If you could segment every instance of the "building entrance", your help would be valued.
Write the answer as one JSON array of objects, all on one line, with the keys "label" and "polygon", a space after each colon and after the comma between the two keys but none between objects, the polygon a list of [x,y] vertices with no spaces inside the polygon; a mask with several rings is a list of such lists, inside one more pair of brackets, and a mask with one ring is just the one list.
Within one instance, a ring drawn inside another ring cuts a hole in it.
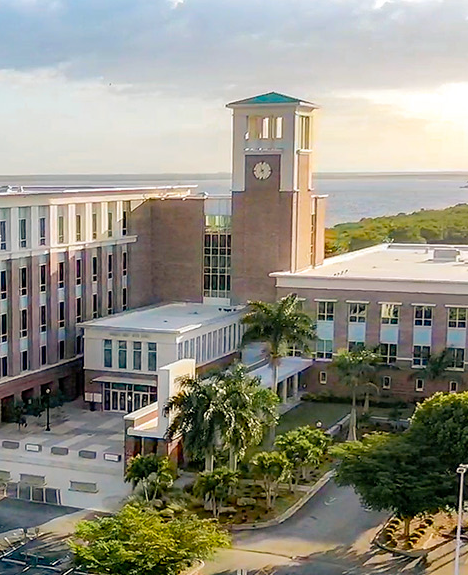
[{"label": "building entrance", "polygon": [[108,411],[126,413],[130,413],[157,401],[157,388],[153,386],[147,385],[120,383],[103,383],[103,410]]}]

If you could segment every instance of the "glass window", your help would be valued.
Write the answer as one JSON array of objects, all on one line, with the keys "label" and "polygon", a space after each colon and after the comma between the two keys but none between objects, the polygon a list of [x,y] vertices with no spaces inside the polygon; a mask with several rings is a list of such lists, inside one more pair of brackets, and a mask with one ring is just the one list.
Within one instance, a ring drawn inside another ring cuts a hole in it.
[{"label": "glass window", "polygon": [[420,392],[424,391],[424,379],[418,378],[415,381],[415,391]]},{"label": "glass window", "polygon": [[62,261],[58,263],[58,287],[59,289],[64,288],[65,278],[65,265],[63,261]]},{"label": "glass window", "polygon": [[92,316],[93,318],[97,318],[98,316],[98,294],[94,293],[92,295]]},{"label": "glass window", "polygon": [[81,285],[82,281],[82,261],[81,259],[77,259],[76,262],[76,285]]},{"label": "glass window", "polygon": [[118,346],[118,356],[119,368],[122,369],[126,369],[127,367],[127,342],[125,341],[119,341]]},{"label": "glass window", "polygon": [[47,328],[47,310],[46,305],[41,305],[40,308],[40,331],[42,332],[46,332]]},{"label": "glass window", "polygon": [[0,224],[0,250],[6,250],[7,248],[6,227],[6,221],[1,219]]},{"label": "glass window", "polygon": [[42,345],[41,348],[41,365],[46,365],[47,363],[47,347],[46,345]]},{"label": "glass window", "polygon": [[366,322],[367,304],[363,303],[349,303],[349,323],[362,323]]},{"label": "glass window", "polygon": [[124,209],[122,215],[122,235],[125,236],[127,235],[127,210]]},{"label": "glass window", "polygon": [[60,340],[59,343],[59,359],[62,360],[65,358],[65,342],[64,340]]},{"label": "glass window", "polygon": [[98,280],[98,260],[97,256],[93,256],[92,259],[92,281],[95,282]]},{"label": "glass window", "polygon": [[383,303],[381,306],[381,323],[384,324],[398,325],[399,321],[399,310],[400,306],[395,304],[387,303]]},{"label": "glass window", "polygon": [[467,309],[463,308],[450,307],[448,310],[448,328],[466,328],[467,322]]},{"label": "glass window", "polygon": [[6,299],[7,297],[7,274],[6,270],[1,270],[0,273],[0,299]]},{"label": "glass window", "polygon": [[122,254],[122,270],[123,276],[126,276],[127,274],[127,253],[125,250]]},{"label": "glass window", "polygon": [[464,360],[465,348],[448,348],[449,357],[451,362],[448,367],[452,369],[464,369]]},{"label": "glass window", "polygon": [[97,239],[97,231],[98,227],[97,223],[98,221],[96,212],[93,212],[92,215],[92,240]]},{"label": "glass window", "polygon": [[156,371],[157,367],[157,344],[155,343],[148,343],[148,371]]},{"label": "glass window", "polygon": [[64,216],[59,214],[58,219],[58,227],[57,225],[58,231],[58,243],[64,243]]},{"label": "glass window", "polygon": [[105,339],[103,343],[104,349],[104,367],[111,368],[112,368],[112,340]]},{"label": "glass window", "polygon": [[65,304],[64,300],[59,302],[58,311],[58,324],[59,328],[61,328],[65,326]]},{"label": "glass window", "polygon": [[365,347],[365,343],[363,342],[349,341],[348,344],[348,351],[351,352],[357,352],[363,350]]},{"label": "glass window", "polygon": [[8,374],[8,360],[7,356],[3,356],[2,358],[1,356],[1,375],[2,377],[6,377]]},{"label": "glass window", "polygon": [[5,314],[7,313],[1,314],[1,342],[6,342],[8,338],[8,329],[7,314]]},{"label": "glass window", "polygon": [[27,268],[25,267],[21,267],[19,271],[20,277],[20,295],[27,295],[28,290],[27,289]]},{"label": "glass window", "polygon": [[395,344],[382,343],[380,346],[380,353],[383,363],[387,364],[391,364],[396,362],[397,358],[397,345]]},{"label": "glass window", "polygon": [[183,358],[183,343],[181,342],[179,342],[177,347],[178,351],[178,360],[184,359]]},{"label": "glass window", "polygon": [[184,343],[184,358],[189,358],[189,342],[187,339]]},{"label": "glass window", "polygon": [[125,287],[123,288],[122,289],[122,305],[123,311],[127,310],[127,288]]},{"label": "glass window", "polygon": [[21,370],[24,371],[28,370],[29,369],[28,352],[27,350],[21,352]]},{"label": "glass window", "polygon": [[274,134],[276,139],[281,139],[283,136],[283,118],[281,117],[276,117],[275,120],[275,134]]},{"label": "glass window", "polygon": [[81,216],[80,214],[76,214],[76,237],[76,241],[79,242],[82,240],[82,233],[81,220]]},{"label": "glass window", "polygon": [[316,342],[316,359],[326,359],[331,360],[333,355],[333,340],[324,340],[318,339]]},{"label": "glass window", "polygon": [[458,389],[458,382],[456,381],[450,381],[449,384],[449,392],[452,393],[457,393]]},{"label": "glass window", "polygon": [[21,309],[20,316],[20,338],[26,338],[28,334],[28,313],[27,309]]},{"label": "glass window", "polygon": [[40,292],[46,292],[47,282],[47,269],[46,264],[41,264],[40,267]]},{"label": "glass window", "polygon": [[45,245],[46,243],[46,218],[44,217],[40,217],[39,220],[39,244],[41,245]]},{"label": "glass window", "polygon": [[109,238],[112,237],[113,233],[113,215],[111,211],[109,211],[108,214],[108,236]]},{"label": "glass window", "polygon": [[82,320],[82,299],[83,298],[79,297],[77,298],[76,299],[76,323],[80,323]]},{"label": "glass window", "polygon": [[113,276],[113,256],[112,254],[108,254],[108,277],[110,280]]},{"label": "glass window", "polygon": [[414,306],[414,326],[432,326],[432,322],[433,312],[432,306]]},{"label": "glass window", "polygon": [[19,220],[19,231],[20,247],[22,248],[26,248],[27,246],[27,221],[24,217]]},{"label": "glass window", "polygon": [[204,257],[204,297],[211,297],[228,298],[230,293],[231,275],[231,216],[216,216],[206,215],[205,220]]},{"label": "glass window", "polygon": [[412,365],[415,367],[419,367],[426,366],[430,355],[430,347],[428,346],[415,345],[413,348],[413,361]]},{"label": "glass window", "polygon": [[319,383],[323,385],[325,385],[327,382],[327,372],[323,371],[320,371],[319,374]]},{"label": "glass window", "polygon": [[389,376],[383,376],[382,379],[382,389],[390,389],[391,387],[391,377]]},{"label": "glass window", "polygon": [[335,302],[329,302],[321,301],[317,303],[317,321],[334,321]]},{"label": "glass window", "polygon": [[113,293],[110,289],[107,293],[107,312],[108,314],[112,314],[113,312]]},{"label": "glass window", "polygon": [[80,334],[76,336],[76,354],[82,354],[83,352],[83,336]]},{"label": "glass window", "polygon": [[133,342],[133,369],[136,370],[141,370],[142,360],[141,362],[142,354],[142,347],[141,342]]}]

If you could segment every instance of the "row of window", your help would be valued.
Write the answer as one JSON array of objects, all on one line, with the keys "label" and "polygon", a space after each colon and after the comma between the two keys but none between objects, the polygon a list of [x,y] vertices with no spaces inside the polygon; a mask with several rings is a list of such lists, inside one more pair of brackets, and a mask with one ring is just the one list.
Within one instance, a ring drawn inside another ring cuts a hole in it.
[{"label": "row of window", "polygon": [[[417,345],[413,345],[412,364],[413,367],[422,367],[426,366],[431,353],[431,346]],[[379,348],[379,352],[382,358],[383,363],[390,365],[396,362],[398,357],[398,348],[397,344],[382,343]],[[323,360],[332,360],[333,356],[333,341],[329,340],[317,340],[316,345],[316,358]],[[465,355],[465,348],[454,348],[449,348],[451,362],[448,369],[464,369]],[[348,351],[354,351],[365,348],[365,342],[356,342],[350,341],[348,344]]]},{"label": "row of window", "polygon": [[[28,229],[28,219],[21,216],[18,220],[19,248],[25,248],[29,247]],[[42,216],[38,218],[38,241],[39,245],[46,245],[47,239],[47,218]],[[59,244],[65,243],[66,218],[62,213],[57,216],[57,240]],[[84,240],[83,227],[83,218],[81,214],[75,214],[75,241],[80,242]],[[0,220],[0,250],[4,251],[7,250],[7,220]],[[126,236],[128,232],[128,215],[129,207],[123,209],[121,224],[121,232],[122,236]],[[113,237],[114,232],[113,228],[114,214],[110,209],[107,214],[107,227],[106,234],[109,238]],[[92,240],[97,239],[98,235],[98,213],[93,210],[92,217]]]},{"label": "row of window", "polygon": [[[117,343],[117,361],[115,361],[113,346],[113,340],[105,339],[103,343],[103,362],[105,368],[132,369],[138,371],[142,371],[142,342],[133,341],[131,352],[132,363],[130,367],[128,350],[129,348],[128,342],[120,339]],[[153,342],[147,342],[146,357],[147,361],[145,366],[147,371],[157,371],[157,344]]]},{"label": "row of window", "polygon": [[[381,384],[383,390],[387,390],[391,389],[392,380],[391,376],[386,375],[381,378]],[[425,380],[421,378],[415,378],[414,382],[415,382],[414,388],[416,392],[423,392],[425,388]],[[318,375],[318,379],[320,384],[325,385],[328,379],[328,375],[326,371],[320,371]],[[458,390],[458,381],[449,381],[448,386],[448,391],[455,394]]]},{"label": "row of window", "polygon": [[197,364],[206,362],[212,359],[226,355],[238,348],[242,335],[242,324],[232,324],[195,338],[178,343],[178,360],[190,358],[195,360]]},{"label": "row of window", "polygon": [[[433,323],[433,311],[435,306],[431,305],[413,305],[413,320],[415,326],[422,326],[431,327]],[[457,307],[447,307],[447,320],[449,328],[467,328],[468,309]],[[401,305],[389,303],[381,303],[381,324],[399,325],[400,320],[400,311]],[[367,318],[368,303],[348,303],[348,319],[349,323],[365,323]],[[318,321],[335,321],[336,302],[326,301],[319,301],[317,304],[317,317]]]}]

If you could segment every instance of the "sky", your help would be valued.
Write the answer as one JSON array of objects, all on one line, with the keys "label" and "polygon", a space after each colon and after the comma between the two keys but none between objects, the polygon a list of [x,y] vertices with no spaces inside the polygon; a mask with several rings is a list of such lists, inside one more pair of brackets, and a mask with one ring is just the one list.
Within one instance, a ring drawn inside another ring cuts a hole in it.
[{"label": "sky", "polygon": [[227,102],[273,90],[318,103],[315,139],[317,171],[401,171],[468,170],[468,0],[0,0],[2,39],[0,46],[0,174],[156,173],[194,173],[231,171],[231,112],[224,107]]}]

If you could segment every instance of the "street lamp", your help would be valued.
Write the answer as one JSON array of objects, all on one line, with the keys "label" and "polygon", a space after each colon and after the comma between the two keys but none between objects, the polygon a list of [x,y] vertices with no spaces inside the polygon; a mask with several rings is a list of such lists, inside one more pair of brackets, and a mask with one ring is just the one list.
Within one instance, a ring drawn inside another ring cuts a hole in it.
[{"label": "street lamp", "polygon": [[45,392],[46,394],[46,427],[45,431],[50,431],[50,388],[47,388]]},{"label": "street lamp", "polygon": [[456,540],[455,563],[454,571],[454,575],[459,575],[459,562],[460,558],[461,538],[462,517],[463,511],[463,498],[464,476],[468,468],[468,464],[460,464],[456,470],[459,475],[460,473],[459,497],[458,510],[458,518]]}]

